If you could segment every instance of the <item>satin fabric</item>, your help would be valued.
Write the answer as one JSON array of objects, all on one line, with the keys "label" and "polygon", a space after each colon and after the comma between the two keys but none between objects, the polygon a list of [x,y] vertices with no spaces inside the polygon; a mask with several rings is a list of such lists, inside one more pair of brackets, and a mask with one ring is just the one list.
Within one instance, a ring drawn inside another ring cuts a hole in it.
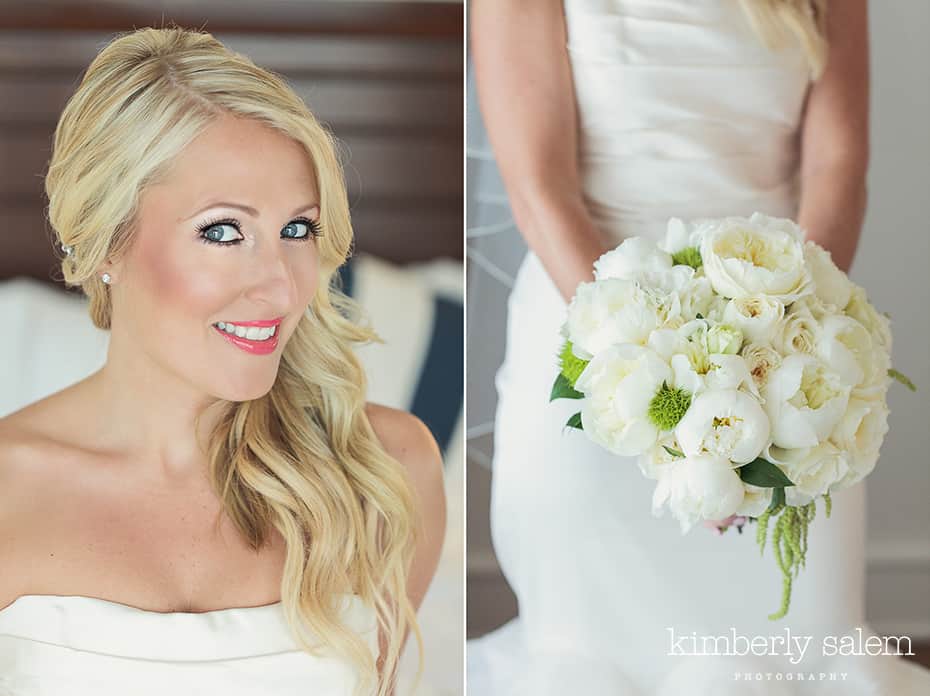
[{"label": "satin fabric", "polygon": [[[547,401],[557,366],[565,304],[534,253],[526,255],[508,303],[507,353],[495,380],[498,392],[491,502],[491,536],[503,573],[518,598],[520,616],[466,646],[469,696],[577,694],[624,696],[700,694],[930,694],[930,674],[895,657],[831,656],[830,641],[874,633],[864,615],[866,488],[864,483],[833,494],[833,516],[827,520],[821,507],[810,531],[807,565],[796,580],[789,615],[776,623],[766,619],[781,603],[782,578],[770,551],[760,557],[753,526],[718,537],[699,525],[685,536],[668,513],[657,520],[650,511],[655,482],[644,478],[634,459],[614,456],[563,424],[579,408],[570,400]],[[670,216],[693,218],[763,213],[796,218],[798,209],[799,131],[810,76],[799,43],[770,52],[754,34],[737,0],[566,0],[564,6],[580,133],[580,161],[586,204],[595,221],[614,242],[637,235],[660,239]],[[719,655],[726,647],[704,649],[704,637],[810,638],[804,658],[776,645],[764,655]],[[836,673],[836,680],[797,681],[796,674]],[[735,675],[778,673],[781,679],[741,680]]]},{"label": "satin fabric", "polygon": [[[360,678],[356,667],[332,653],[315,656],[300,650],[289,631],[280,603],[255,607],[234,608],[198,613],[159,613],[92,597],[52,595],[23,595],[0,611],[0,696],[165,696],[189,696],[206,694],[295,696],[311,693],[321,696],[351,696]],[[376,657],[378,650],[374,609],[363,604],[357,595],[342,595],[344,623],[360,634]]]}]

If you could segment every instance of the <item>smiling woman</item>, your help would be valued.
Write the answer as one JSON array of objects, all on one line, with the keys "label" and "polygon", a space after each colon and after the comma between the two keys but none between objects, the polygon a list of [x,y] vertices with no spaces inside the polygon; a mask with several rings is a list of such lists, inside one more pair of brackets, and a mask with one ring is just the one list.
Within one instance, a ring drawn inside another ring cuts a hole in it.
[{"label": "smiling woman", "polygon": [[86,293],[93,323],[111,334],[104,368],[76,384],[0,420],[0,692],[27,696],[64,690],[59,674],[68,674],[69,693],[245,693],[391,694],[399,655],[411,627],[423,649],[415,613],[436,567],[445,521],[441,462],[436,443],[418,418],[364,401],[366,378],[351,345],[376,339],[334,279],[353,244],[345,185],[331,138],[285,81],[226,48],[208,33],[174,29],[144,29],[119,36],[97,55],[60,118],[46,181],[49,220],[63,251],[63,278]]}]

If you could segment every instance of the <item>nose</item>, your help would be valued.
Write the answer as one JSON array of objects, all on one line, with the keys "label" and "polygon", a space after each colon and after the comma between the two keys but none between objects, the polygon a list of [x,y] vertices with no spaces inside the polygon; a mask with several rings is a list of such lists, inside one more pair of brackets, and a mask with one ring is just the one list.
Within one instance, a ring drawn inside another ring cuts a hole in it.
[{"label": "nose", "polygon": [[250,280],[245,296],[257,305],[263,305],[277,314],[284,314],[296,305],[298,291],[292,263],[283,244],[267,243],[264,239],[256,242],[247,271]]}]

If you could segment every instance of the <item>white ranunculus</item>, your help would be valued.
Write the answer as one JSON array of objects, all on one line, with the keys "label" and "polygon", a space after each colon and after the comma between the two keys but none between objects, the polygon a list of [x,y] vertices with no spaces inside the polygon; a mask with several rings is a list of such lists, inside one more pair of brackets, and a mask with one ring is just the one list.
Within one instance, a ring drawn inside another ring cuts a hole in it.
[{"label": "white ranunculus", "polygon": [[815,347],[815,353],[836,372],[837,372],[847,385],[854,387],[873,380],[873,371],[875,367],[871,336],[865,327],[853,318],[841,315],[834,315],[823,318]]},{"label": "white ranunculus", "polygon": [[765,344],[769,343],[774,333],[777,323],[784,317],[785,311],[784,303],[764,295],[748,295],[741,298],[736,298],[728,302],[723,314],[723,320],[728,324],[741,330],[748,341],[755,343]]},{"label": "white ranunculus", "polygon": [[845,273],[836,266],[832,259],[830,253],[812,241],[806,241],[804,245],[804,257],[810,271],[816,296],[825,303],[833,306],[838,310],[842,310],[849,301],[852,289],[852,285]]},{"label": "white ranunculus", "polygon": [[614,249],[603,254],[594,262],[595,280],[603,280],[612,278],[625,279],[632,279],[638,277],[643,271],[660,271],[672,268],[671,256],[663,250],[659,249],[655,242],[643,237],[628,237]]},{"label": "white ranunculus", "polygon": [[767,383],[771,373],[782,364],[782,356],[769,345],[752,343],[743,346],[741,354],[758,389],[762,390]]},{"label": "white ranunculus", "polygon": [[776,446],[785,449],[812,447],[826,439],[845,412],[851,388],[844,384],[841,378],[818,358],[804,354],[794,354],[786,357],[780,366],[769,376],[767,384],[762,390],[765,410],[771,422],[772,440]]},{"label": "white ranunculus", "polygon": [[849,471],[841,482],[835,488],[844,488],[859,482],[873,470],[878,458],[881,445],[888,430],[888,419],[889,411],[884,398],[863,400],[852,397],[844,414],[831,435],[831,441],[848,453]]},{"label": "white ranunculus", "polygon": [[572,342],[576,355],[586,359],[615,344],[626,343],[645,344],[651,331],[659,325],[659,310],[651,296],[642,289],[636,281],[623,279],[610,279],[580,284],[568,308],[566,334]]},{"label": "white ranunculus", "polygon": [[667,363],[651,349],[632,344],[618,344],[597,353],[578,378],[574,387],[585,394],[581,410],[584,431],[589,438],[614,453],[625,456],[639,455],[654,445],[658,438],[658,427],[648,418],[648,409],[651,401],[663,383],[671,381],[671,371]]},{"label": "white ranunculus", "polygon": [[802,231],[791,220],[771,217],[755,212],[749,219],[736,217],[723,218],[705,229],[701,246],[704,273],[710,280],[716,292],[728,298],[741,298],[746,296],[763,294],[788,304],[811,292],[811,277],[804,260]]},{"label": "white ranunculus", "polygon": [[807,303],[800,301],[794,303],[783,318],[776,322],[770,345],[784,356],[796,353],[814,354],[817,340],[820,329],[820,325]]},{"label": "white ranunculus", "polygon": [[676,427],[675,434],[682,447],[682,452],[689,457],[710,453],[724,458],[737,464],[744,464],[754,460],[768,443],[770,432],[769,420],[756,398],[745,392],[734,389],[706,390],[694,398],[689,408]]},{"label": "white ranunculus", "polygon": [[890,354],[892,350],[892,335],[890,329],[890,322],[887,317],[879,313],[869,301],[864,289],[858,285],[853,285],[849,302],[844,309],[845,313],[861,323],[871,334],[874,343],[881,346]]},{"label": "white ranunculus", "polygon": [[768,487],[758,487],[744,482],[745,491],[743,501],[733,514],[743,516],[758,517],[770,506],[773,494],[773,489]]},{"label": "white ranunculus", "polygon": [[803,506],[827,492],[848,474],[849,466],[846,453],[827,440],[812,447],[786,450],[772,447],[769,453],[775,463],[795,485],[785,487],[786,504],[792,506]]},{"label": "white ranunculus", "polygon": [[734,513],[742,503],[744,495],[744,486],[738,474],[724,457],[706,453],[690,457],[677,459],[667,465],[660,476],[654,492],[652,510],[654,516],[661,516],[663,507],[667,502],[670,511],[679,522],[683,535],[700,519],[723,519]]}]

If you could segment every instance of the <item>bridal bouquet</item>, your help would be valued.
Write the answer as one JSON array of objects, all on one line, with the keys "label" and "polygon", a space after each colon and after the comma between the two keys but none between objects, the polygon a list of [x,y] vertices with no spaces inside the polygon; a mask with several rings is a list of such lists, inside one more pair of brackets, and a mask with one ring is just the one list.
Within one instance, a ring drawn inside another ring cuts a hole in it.
[{"label": "bridal bouquet", "polygon": [[770,521],[775,520],[770,542],[784,581],[781,608],[768,618],[781,619],[789,609],[792,579],[805,564],[808,530],[821,497],[829,518],[831,492],[856,484],[873,470],[887,426],[886,392],[893,376],[913,389],[913,384],[891,368],[890,321],[870,304],[864,290],[849,280],[822,247],[803,239],[802,230],[792,221],[756,213],[748,218],[705,219],[689,223],[672,217],[663,243],[633,236],[596,261],[594,281],[580,284],[568,309],[559,373],[550,398],[580,399],[580,410],[565,425],[583,430],[590,439],[617,455],[636,456],[642,474],[657,481],[652,502],[653,515],[659,516],[666,504],[685,533],[699,520],[721,520],[735,515],[756,522],[758,547],[764,552]]}]

